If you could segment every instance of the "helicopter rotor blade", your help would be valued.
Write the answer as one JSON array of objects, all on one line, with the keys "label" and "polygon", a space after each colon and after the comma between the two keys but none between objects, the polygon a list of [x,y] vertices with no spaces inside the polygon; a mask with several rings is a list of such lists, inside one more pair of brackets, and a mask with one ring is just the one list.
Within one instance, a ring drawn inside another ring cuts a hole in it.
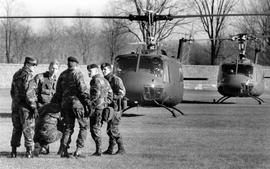
[{"label": "helicopter rotor blade", "polygon": [[[148,20],[148,16],[146,15],[134,15],[130,14],[129,16],[96,16],[92,15],[84,16],[71,16],[73,15],[65,16],[61,15],[57,16],[47,16],[43,15],[37,16],[0,16],[0,19],[40,19],[45,18],[43,19],[62,18],[62,19],[69,18],[81,18],[104,19],[128,19],[132,21],[135,20],[145,21]],[[170,14],[166,15],[162,15],[156,14],[153,21],[168,20],[184,18],[193,18],[212,17],[231,17],[250,16],[270,16],[270,13],[240,13],[238,14],[202,14],[204,15],[198,14],[193,14],[179,15],[175,15],[175,16]]]},{"label": "helicopter rotor blade", "polygon": [[93,16],[87,15],[89,16],[0,16],[0,19],[53,19],[57,18],[62,19],[70,19],[83,18],[88,19],[86,18],[93,19],[129,19],[129,16]]}]

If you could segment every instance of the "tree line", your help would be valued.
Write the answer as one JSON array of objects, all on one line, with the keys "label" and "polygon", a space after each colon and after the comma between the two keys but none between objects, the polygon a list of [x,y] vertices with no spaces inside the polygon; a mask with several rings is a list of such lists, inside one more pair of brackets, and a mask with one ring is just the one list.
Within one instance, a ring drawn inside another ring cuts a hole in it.
[{"label": "tree line", "polygon": [[[43,24],[43,29],[37,32],[29,25],[30,19],[2,19],[0,27],[0,62],[5,63],[22,63],[25,56],[32,56],[38,58],[40,63],[46,63],[55,58],[64,64],[68,56],[76,56],[82,64],[87,64],[91,62],[100,63],[106,61],[111,62],[116,55],[136,50],[137,46],[128,44],[134,42],[143,42],[147,41],[147,32],[145,28],[145,23],[140,21],[116,20],[110,20],[108,19],[100,21],[80,18],[78,19],[73,19],[67,24],[63,19],[44,19]],[[224,41],[224,38],[228,38],[230,34],[243,33],[248,33],[256,35],[270,35],[269,22],[270,16],[246,17],[229,18],[224,16],[212,17],[192,19],[175,19],[172,21],[160,21],[152,30],[154,39],[159,42],[169,55],[176,56],[179,38],[193,38],[197,35],[207,37],[205,41],[188,41],[185,45],[182,60],[183,64],[208,64],[213,65],[218,64],[229,57],[235,57],[238,48],[235,43]],[[145,11],[152,11],[161,14],[182,15],[189,13],[202,14],[219,14],[242,13],[270,13],[270,0],[248,0],[243,3],[239,0],[194,0],[190,1],[186,0],[114,0],[107,9],[104,15],[112,15],[127,16],[131,14],[143,15]],[[7,16],[18,15],[16,12],[18,7],[17,0],[0,0],[2,13]],[[260,60],[258,61],[266,65],[270,65],[269,51],[269,36],[262,37],[259,44],[262,50]],[[82,11],[78,10],[75,15],[91,15],[91,11]],[[248,47],[248,54],[253,58],[254,44]]]}]

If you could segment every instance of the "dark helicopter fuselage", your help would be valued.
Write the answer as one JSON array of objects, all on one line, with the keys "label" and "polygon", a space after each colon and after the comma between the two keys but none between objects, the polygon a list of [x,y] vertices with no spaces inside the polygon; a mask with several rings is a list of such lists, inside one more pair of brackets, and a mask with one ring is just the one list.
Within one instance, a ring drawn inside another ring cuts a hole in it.
[{"label": "dark helicopter fuselage", "polygon": [[142,105],[149,104],[153,103],[153,100],[165,105],[173,106],[179,103],[183,100],[183,92],[184,86],[183,79],[182,67],[179,61],[178,62],[175,58],[171,58],[164,55],[150,54],[128,54],[124,55],[120,55],[115,58],[114,65],[114,71],[123,81],[126,88],[126,96],[130,104],[134,103]]},{"label": "dark helicopter fuselage", "polygon": [[262,66],[253,63],[249,61],[243,63],[240,59],[239,63],[238,61],[230,63],[224,63],[220,65],[219,70],[217,84],[218,91],[221,95],[225,96],[234,97],[241,97],[260,96],[264,91],[264,74]]}]

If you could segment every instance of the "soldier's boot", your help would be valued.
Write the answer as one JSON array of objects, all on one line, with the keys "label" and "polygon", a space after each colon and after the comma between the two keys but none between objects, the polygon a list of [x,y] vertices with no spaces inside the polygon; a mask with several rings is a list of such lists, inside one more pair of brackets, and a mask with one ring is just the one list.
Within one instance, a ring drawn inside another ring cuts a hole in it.
[{"label": "soldier's boot", "polygon": [[73,155],[73,156],[77,158],[78,157],[84,157],[82,154],[82,150],[84,149],[77,147]]},{"label": "soldier's boot", "polygon": [[33,158],[33,152],[32,147],[26,147],[26,158]]},{"label": "soldier's boot", "polygon": [[68,148],[67,147],[63,145],[63,150],[60,155],[62,158],[69,158],[70,157],[68,152]]},{"label": "soldier's boot", "polygon": [[37,156],[38,157],[41,150],[40,144],[39,143],[35,143],[35,147],[33,152],[34,156]]},{"label": "soldier's boot", "polygon": [[103,152],[103,154],[112,155],[113,153],[113,149],[116,144],[115,141],[111,141],[110,140],[109,145],[107,150]]},{"label": "soldier's boot", "polygon": [[125,151],[122,138],[120,138],[116,140],[118,147],[118,149],[116,153],[114,154],[118,155],[117,154],[121,155],[125,154]]},{"label": "soldier's boot", "polygon": [[16,158],[17,156],[17,147],[12,147],[11,156],[11,158]]},{"label": "soldier's boot", "polygon": [[94,156],[101,156],[101,142],[97,141],[96,144],[96,149],[95,153],[91,154]]}]

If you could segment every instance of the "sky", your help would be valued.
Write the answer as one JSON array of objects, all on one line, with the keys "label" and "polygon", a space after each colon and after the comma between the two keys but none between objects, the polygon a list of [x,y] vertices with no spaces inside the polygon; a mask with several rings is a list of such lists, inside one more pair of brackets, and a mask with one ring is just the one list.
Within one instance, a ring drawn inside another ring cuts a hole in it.
[{"label": "sky", "polygon": [[97,15],[102,14],[103,11],[106,6],[107,3],[108,5],[109,0],[20,0],[21,4],[22,2],[23,4],[30,15],[49,15],[47,14],[54,15],[74,15],[78,8],[79,9],[84,11],[85,10],[90,10],[93,14]]},{"label": "sky", "polygon": [[[31,16],[48,15],[75,15],[77,10],[79,10],[83,12],[91,12],[92,15],[102,15],[103,12],[107,9],[107,5],[109,2],[109,0],[15,0],[15,7],[13,11],[13,15],[27,15]],[[44,22],[41,20],[35,19],[31,19],[30,23],[34,31],[39,31],[43,26]],[[0,13],[2,14],[3,10],[4,9],[0,9]],[[1,3],[5,0],[0,0]]]}]

